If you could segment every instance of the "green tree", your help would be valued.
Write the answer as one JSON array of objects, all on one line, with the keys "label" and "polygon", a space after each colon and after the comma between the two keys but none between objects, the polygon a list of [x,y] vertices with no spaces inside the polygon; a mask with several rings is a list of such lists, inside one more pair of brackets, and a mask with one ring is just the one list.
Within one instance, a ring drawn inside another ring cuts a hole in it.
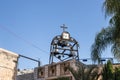
[{"label": "green tree", "polygon": [[113,67],[111,61],[108,61],[107,64],[104,65],[102,73],[103,79],[104,80],[113,80],[114,76],[113,75]]},{"label": "green tree", "polygon": [[106,28],[104,28],[96,35],[95,40],[91,48],[91,57],[93,61],[97,61],[100,62],[101,55],[104,50],[109,46],[113,46],[111,48],[111,50],[113,54],[116,59],[120,60],[120,0],[105,0],[105,2],[103,4],[103,9],[105,10],[105,14],[106,18],[108,15],[110,18],[109,22],[109,26]]},{"label": "green tree", "polygon": [[115,68],[114,75],[114,80],[120,80],[120,68]]}]

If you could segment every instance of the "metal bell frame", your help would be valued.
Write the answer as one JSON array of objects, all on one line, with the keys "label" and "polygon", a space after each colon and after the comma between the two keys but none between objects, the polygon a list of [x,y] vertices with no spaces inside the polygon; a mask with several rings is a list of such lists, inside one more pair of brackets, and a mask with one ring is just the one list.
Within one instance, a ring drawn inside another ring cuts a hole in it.
[{"label": "metal bell frame", "polygon": [[68,39],[64,39],[63,40],[62,35],[57,35],[59,36],[55,36],[53,39],[51,43],[50,50],[49,64],[53,63],[54,62],[54,58],[56,58],[61,61],[65,61],[70,59],[74,59],[79,60],[79,54],[78,50],[79,46],[78,42],[73,38],[71,37]]}]

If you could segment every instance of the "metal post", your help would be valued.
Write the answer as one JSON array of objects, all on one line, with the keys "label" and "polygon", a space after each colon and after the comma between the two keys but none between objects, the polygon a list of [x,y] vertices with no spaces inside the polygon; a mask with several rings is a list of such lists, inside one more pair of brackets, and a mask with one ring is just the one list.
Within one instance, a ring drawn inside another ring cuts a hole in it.
[{"label": "metal post", "polygon": [[33,61],[38,62],[38,67],[40,67],[40,61],[29,57],[22,55],[18,55],[21,57],[26,58]]}]

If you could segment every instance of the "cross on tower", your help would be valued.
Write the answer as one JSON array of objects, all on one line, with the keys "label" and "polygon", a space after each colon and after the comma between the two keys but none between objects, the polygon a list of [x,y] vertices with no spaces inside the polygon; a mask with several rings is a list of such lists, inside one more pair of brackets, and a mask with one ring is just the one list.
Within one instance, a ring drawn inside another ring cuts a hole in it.
[{"label": "cross on tower", "polygon": [[64,25],[66,24],[64,24],[60,27],[63,28],[63,31],[64,33],[65,29],[69,28]]}]

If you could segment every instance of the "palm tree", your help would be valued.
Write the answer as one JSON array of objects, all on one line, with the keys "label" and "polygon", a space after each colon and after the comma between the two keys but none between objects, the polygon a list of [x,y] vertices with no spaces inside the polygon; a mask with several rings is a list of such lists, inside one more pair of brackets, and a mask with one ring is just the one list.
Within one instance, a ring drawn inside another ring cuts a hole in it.
[{"label": "palm tree", "polygon": [[87,66],[83,64],[79,64],[79,61],[77,64],[77,68],[79,69],[75,70],[71,67],[68,67],[69,71],[71,72],[75,79],[76,80],[97,80],[99,77],[98,72],[98,68],[97,70],[96,66],[92,65],[94,66]]},{"label": "palm tree", "polygon": [[91,49],[91,57],[93,61],[97,61],[100,62],[101,55],[104,50],[110,45],[112,46],[111,49],[111,50],[113,54],[116,59],[120,60],[120,0],[105,0],[105,2],[103,4],[103,9],[105,10],[105,14],[106,18],[107,16],[111,17],[109,21],[109,26],[106,28],[104,28],[97,34],[94,42]]}]

